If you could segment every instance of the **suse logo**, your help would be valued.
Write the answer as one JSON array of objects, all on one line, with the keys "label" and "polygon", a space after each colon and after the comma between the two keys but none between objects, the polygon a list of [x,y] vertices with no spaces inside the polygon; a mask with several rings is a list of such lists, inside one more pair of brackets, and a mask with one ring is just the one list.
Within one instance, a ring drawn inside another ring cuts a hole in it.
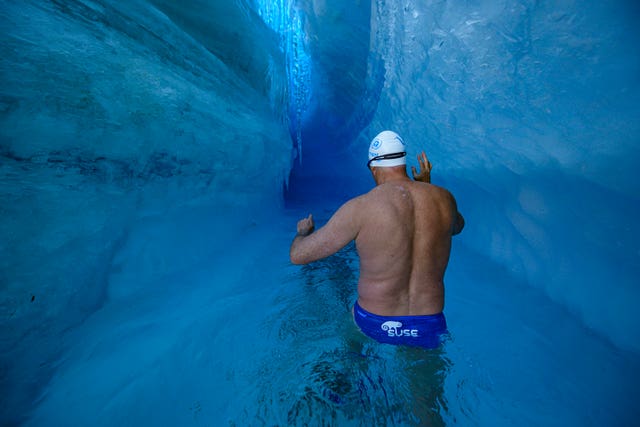
[{"label": "suse logo", "polygon": [[400,337],[404,336],[411,337],[418,337],[418,329],[402,329],[402,323],[397,321],[387,321],[382,324],[381,327],[382,330],[387,332],[388,336],[393,337]]}]

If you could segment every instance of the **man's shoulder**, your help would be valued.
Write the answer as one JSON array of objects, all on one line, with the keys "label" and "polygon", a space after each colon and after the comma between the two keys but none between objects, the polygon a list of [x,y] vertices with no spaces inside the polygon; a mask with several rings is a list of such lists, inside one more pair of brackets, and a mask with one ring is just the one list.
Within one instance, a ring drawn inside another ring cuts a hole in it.
[{"label": "man's shoulder", "polygon": [[364,193],[366,194],[359,195],[352,198],[348,200],[342,204],[339,210],[348,210],[359,209],[363,204],[367,203],[368,195],[370,193]]},{"label": "man's shoulder", "polygon": [[388,184],[382,184],[374,187],[366,193],[363,194],[358,197],[357,198],[360,204],[367,204],[374,203],[381,198],[384,198],[387,193],[391,191],[391,190]]},{"label": "man's shoulder", "polygon": [[375,187],[366,193],[353,197],[342,205],[341,209],[349,212],[353,215],[359,216],[367,211],[377,204],[382,199],[384,199],[384,194],[380,192],[379,187]]},{"label": "man's shoulder", "polygon": [[436,195],[440,195],[446,197],[450,197],[451,195],[450,191],[447,189],[443,187],[431,183],[415,182],[416,186],[417,186],[422,189]]}]

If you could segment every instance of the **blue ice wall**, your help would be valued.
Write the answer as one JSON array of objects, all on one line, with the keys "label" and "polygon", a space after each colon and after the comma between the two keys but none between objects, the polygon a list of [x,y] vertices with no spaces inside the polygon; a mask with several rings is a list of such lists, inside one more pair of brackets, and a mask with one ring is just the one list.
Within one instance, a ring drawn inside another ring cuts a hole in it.
[{"label": "blue ice wall", "polygon": [[[3,387],[2,407],[11,408],[12,397],[28,395],[24,388],[37,387],[36,371],[57,351],[55,334],[81,321],[109,298],[128,290],[109,290],[109,276],[123,263],[115,256],[131,235],[142,236],[146,244],[136,249],[139,258],[130,262],[140,267],[133,281],[141,285],[204,260],[224,248],[237,229],[250,225],[258,203],[264,212],[281,205],[283,185],[291,165],[292,147],[286,124],[287,86],[284,57],[275,34],[245,2],[177,2],[41,1],[2,1],[0,5],[0,274],[0,320]],[[189,221],[203,223],[199,234],[178,222],[173,236],[160,238],[152,226],[189,209]],[[18,361],[35,369],[16,370]],[[180,246],[179,254],[169,251]]]}]

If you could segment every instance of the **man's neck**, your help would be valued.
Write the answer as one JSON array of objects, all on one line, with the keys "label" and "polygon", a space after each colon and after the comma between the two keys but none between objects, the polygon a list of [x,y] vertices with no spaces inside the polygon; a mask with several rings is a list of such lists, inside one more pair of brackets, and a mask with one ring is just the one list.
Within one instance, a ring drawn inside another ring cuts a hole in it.
[{"label": "man's neck", "polygon": [[395,181],[410,181],[410,180],[406,173],[406,169],[403,167],[396,167],[392,168],[381,168],[373,175],[377,185]]}]

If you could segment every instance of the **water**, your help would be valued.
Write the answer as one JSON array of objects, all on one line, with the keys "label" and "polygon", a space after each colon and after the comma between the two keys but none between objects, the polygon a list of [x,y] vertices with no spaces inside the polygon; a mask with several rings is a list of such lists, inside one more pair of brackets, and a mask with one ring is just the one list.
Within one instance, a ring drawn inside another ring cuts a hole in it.
[{"label": "water", "polygon": [[[639,414],[632,399],[640,365],[633,355],[621,351],[583,327],[576,319],[536,289],[505,279],[506,272],[456,243],[447,275],[446,313],[451,335],[440,349],[431,351],[377,344],[358,332],[349,313],[356,296],[358,261],[353,245],[327,259],[301,268],[288,263],[288,248],[297,219],[307,211],[290,207],[283,216],[263,219],[234,238],[231,245],[196,268],[165,276],[151,285],[125,294],[114,292],[102,308],[60,338],[60,356],[41,370],[50,370],[51,378],[24,414],[25,425],[156,425],[231,426],[260,425],[409,426],[420,425],[505,426],[630,425]],[[327,220],[330,210],[314,209],[318,225]],[[121,259],[137,260],[135,253],[121,253]],[[111,283],[114,289],[124,285],[114,278]],[[131,281],[130,276],[121,275],[119,280]],[[171,233],[158,226],[156,233]]]}]

